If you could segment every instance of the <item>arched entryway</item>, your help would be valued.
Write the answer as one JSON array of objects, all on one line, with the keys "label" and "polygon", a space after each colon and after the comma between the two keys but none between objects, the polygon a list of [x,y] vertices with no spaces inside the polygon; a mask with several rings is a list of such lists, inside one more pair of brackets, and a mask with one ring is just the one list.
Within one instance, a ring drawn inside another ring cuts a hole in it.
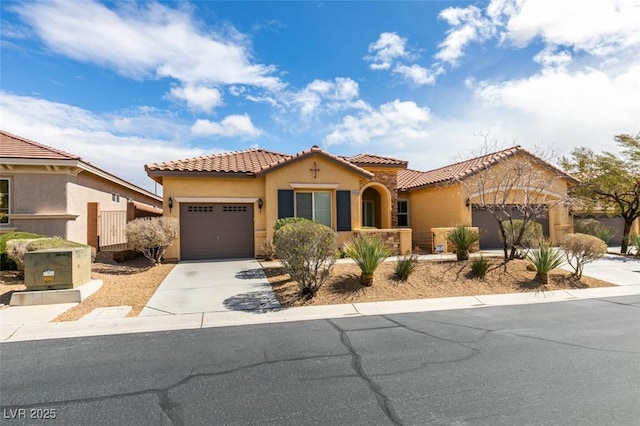
[{"label": "arched entryway", "polygon": [[373,183],[362,188],[361,195],[361,224],[362,228],[369,227],[380,229],[387,229],[391,228],[391,195],[389,191],[384,185]]}]

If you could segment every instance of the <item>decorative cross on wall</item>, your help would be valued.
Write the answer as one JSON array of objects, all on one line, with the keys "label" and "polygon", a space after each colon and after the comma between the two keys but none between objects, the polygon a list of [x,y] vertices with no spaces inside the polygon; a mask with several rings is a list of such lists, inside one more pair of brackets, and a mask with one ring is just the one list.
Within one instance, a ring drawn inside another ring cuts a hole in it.
[{"label": "decorative cross on wall", "polygon": [[310,169],[309,169],[313,174],[314,179],[318,178],[317,177],[317,172],[321,170],[317,167],[317,165],[315,161],[313,163],[313,167]]}]

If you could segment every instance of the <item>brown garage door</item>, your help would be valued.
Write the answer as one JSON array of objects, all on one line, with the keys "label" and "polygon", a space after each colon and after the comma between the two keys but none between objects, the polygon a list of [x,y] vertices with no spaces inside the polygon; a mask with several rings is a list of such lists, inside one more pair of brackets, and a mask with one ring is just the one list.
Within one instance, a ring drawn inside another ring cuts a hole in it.
[{"label": "brown garage door", "polygon": [[[473,205],[472,212],[472,223],[474,227],[478,227],[480,231],[480,249],[493,249],[502,248],[503,244],[500,235],[498,223],[491,211],[486,209],[481,206]],[[548,218],[539,218],[535,221],[542,225],[543,235],[549,237],[549,223]],[[522,214],[516,207],[512,206],[512,217],[515,219],[522,219]]]},{"label": "brown garage door", "polygon": [[253,224],[253,204],[193,203],[180,204],[180,242],[182,260],[194,260],[236,258],[254,257]]}]

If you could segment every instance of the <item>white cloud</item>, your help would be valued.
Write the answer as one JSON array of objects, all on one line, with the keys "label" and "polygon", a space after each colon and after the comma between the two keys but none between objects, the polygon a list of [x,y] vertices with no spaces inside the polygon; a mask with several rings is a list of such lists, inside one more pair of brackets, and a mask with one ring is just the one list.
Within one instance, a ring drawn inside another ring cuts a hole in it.
[{"label": "white cloud", "polygon": [[370,62],[370,68],[374,70],[382,70],[391,68],[392,64],[399,58],[404,58],[412,56],[405,48],[407,40],[404,38],[399,36],[395,33],[385,32],[381,34],[376,42],[370,44],[368,50],[371,55],[365,56],[364,59]]},{"label": "white cloud", "polygon": [[636,0],[601,0],[586,3],[574,0],[526,0],[517,3],[507,24],[507,33],[506,38],[518,46],[526,45],[536,38],[540,38],[549,44],[570,46],[596,56],[608,55],[638,44],[640,40],[640,32],[638,28],[638,18],[640,11],[640,3]]},{"label": "white cloud", "polygon": [[451,7],[443,10],[438,16],[448,23],[451,27],[447,32],[447,36],[443,42],[439,45],[439,49],[435,56],[437,60],[454,66],[458,65],[459,60],[464,54],[463,49],[472,42],[479,42],[488,40],[495,32],[496,28],[493,20],[483,16],[482,10],[475,6],[469,6],[465,8]]},{"label": "white cloud", "polygon": [[270,90],[279,90],[285,85],[274,75],[275,67],[253,62],[247,41],[233,31],[213,33],[210,29],[198,27],[187,9],[173,9],[158,3],[139,5],[132,3],[113,4],[111,9],[97,1],[73,2],[62,0],[44,2],[22,2],[14,8],[24,21],[29,23],[47,46],[52,50],[79,61],[98,64],[113,69],[121,75],[137,79],[160,78],[172,78],[186,84],[200,85],[205,84],[241,84],[259,87]]},{"label": "white cloud", "polygon": [[640,108],[640,81],[637,77],[640,73],[640,63],[631,67],[623,73],[612,76],[601,70],[590,69],[573,73],[562,69],[550,70],[522,79],[495,84],[484,83],[478,88],[477,95],[484,104],[494,107],[506,108],[531,115],[531,120],[557,120],[560,116],[566,126],[591,126],[595,121],[624,129],[635,123],[640,126],[638,115]]},{"label": "white cloud", "polygon": [[349,78],[337,78],[332,81],[316,79],[310,83],[298,92],[288,94],[289,100],[285,100],[285,102],[296,106],[300,111],[303,117],[310,117],[319,113],[331,113],[343,110],[349,108],[364,108],[364,103],[358,99],[359,95],[359,88],[358,83]]},{"label": "white cloud", "polygon": [[559,67],[563,67],[571,63],[572,59],[571,53],[566,51],[558,51],[556,46],[547,46],[541,51],[536,55],[534,56],[533,60],[548,68]]},{"label": "white cloud", "polygon": [[188,127],[176,125],[170,117],[165,117],[158,111],[143,108],[124,112],[120,115],[113,114],[100,116],[83,109],[69,105],[26,96],[20,96],[0,91],[0,114],[3,118],[3,129],[10,132],[79,156],[84,160],[113,174],[146,189],[153,191],[154,185],[144,171],[144,164],[161,161],[193,157],[205,154],[203,149],[190,147],[184,143],[189,131]]},{"label": "white cloud", "polygon": [[215,136],[234,137],[239,136],[252,137],[256,137],[262,134],[262,131],[254,126],[250,117],[246,114],[241,115],[229,115],[219,122],[215,122],[204,119],[198,119],[191,128],[192,133],[199,136]]},{"label": "white cloud", "polygon": [[428,69],[415,64],[408,66],[401,64],[399,64],[394,67],[393,72],[401,75],[416,85],[435,84],[435,74]]},{"label": "white cloud", "polygon": [[397,100],[383,104],[376,110],[363,111],[357,116],[347,115],[323,141],[329,145],[348,143],[358,145],[373,143],[390,144],[394,146],[400,146],[405,143],[424,139],[427,134],[426,126],[430,119],[430,112],[428,108],[419,106],[413,101],[402,102]]},{"label": "white cloud", "polygon": [[191,109],[196,111],[209,112],[215,107],[222,105],[222,93],[216,88],[192,85],[185,85],[181,87],[173,87],[170,92],[170,97],[176,99],[185,101],[190,108]]}]

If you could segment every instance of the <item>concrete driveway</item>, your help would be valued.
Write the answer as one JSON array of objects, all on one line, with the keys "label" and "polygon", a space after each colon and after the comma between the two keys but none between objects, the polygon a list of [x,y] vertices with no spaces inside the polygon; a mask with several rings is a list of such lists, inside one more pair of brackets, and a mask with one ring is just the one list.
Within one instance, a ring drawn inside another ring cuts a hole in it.
[{"label": "concrete driveway", "polygon": [[163,281],[140,314],[140,316],[151,316],[198,313],[240,311],[265,312],[281,309],[261,266],[256,259],[180,262]]},{"label": "concrete driveway", "polygon": [[[618,285],[640,285],[640,259],[637,257],[633,257],[611,254],[607,254],[602,258],[590,263],[586,264],[584,268],[583,275],[603,280]],[[562,268],[568,270],[572,270],[566,263]]]}]

